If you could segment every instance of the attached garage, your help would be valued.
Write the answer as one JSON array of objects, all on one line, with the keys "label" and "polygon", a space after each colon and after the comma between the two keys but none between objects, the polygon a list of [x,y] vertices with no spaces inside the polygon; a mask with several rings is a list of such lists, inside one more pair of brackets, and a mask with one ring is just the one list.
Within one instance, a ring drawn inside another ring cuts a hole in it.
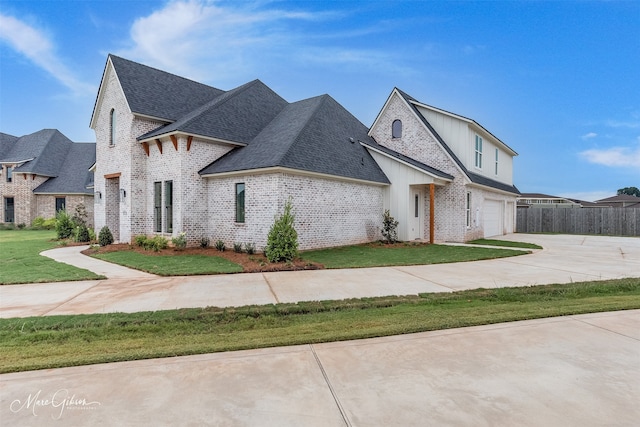
[{"label": "attached garage", "polygon": [[503,202],[494,200],[485,200],[483,208],[484,216],[483,226],[485,238],[504,234],[502,225],[503,221]]}]

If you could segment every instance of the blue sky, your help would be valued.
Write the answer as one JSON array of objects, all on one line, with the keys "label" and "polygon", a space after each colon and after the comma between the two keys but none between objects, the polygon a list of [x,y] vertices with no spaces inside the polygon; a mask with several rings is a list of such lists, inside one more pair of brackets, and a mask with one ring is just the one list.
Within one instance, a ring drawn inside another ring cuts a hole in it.
[{"label": "blue sky", "polygon": [[89,122],[108,52],[227,90],[258,77],[290,102],[327,92],[369,127],[393,88],[398,87],[420,101],[476,120],[519,153],[514,166],[514,183],[523,192],[539,192],[593,200],[614,195],[618,188],[640,185],[640,2],[527,1],[485,2],[391,1],[214,1],[196,0],[164,1],[0,0],[0,131],[19,136],[45,128],[56,128],[76,142],[96,141]]}]

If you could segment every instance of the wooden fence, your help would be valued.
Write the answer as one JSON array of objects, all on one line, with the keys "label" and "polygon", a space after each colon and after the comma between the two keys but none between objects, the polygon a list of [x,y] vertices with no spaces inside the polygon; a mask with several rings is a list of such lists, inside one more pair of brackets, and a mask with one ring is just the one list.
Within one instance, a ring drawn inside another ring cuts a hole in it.
[{"label": "wooden fence", "polygon": [[614,235],[621,236],[640,236],[640,209],[636,208],[518,208],[516,230],[520,233],[538,233],[542,232],[572,234]]}]

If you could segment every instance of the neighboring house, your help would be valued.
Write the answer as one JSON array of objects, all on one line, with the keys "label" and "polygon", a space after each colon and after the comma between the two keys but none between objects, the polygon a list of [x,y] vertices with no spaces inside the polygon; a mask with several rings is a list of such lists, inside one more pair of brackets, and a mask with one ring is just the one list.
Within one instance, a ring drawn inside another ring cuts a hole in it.
[{"label": "neighboring house", "polygon": [[518,208],[580,208],[590,202],[585,202],[575,199],[571,199],[563,197],[537,193],[523,193],[517,198]]},{"label": "neighboring house", "polygon": [[95,162],[95,143],[74,143],[56,129],[44,129],[29,135],[18,137],[0,133],[0,197],[2,201],[2,215],[0,222],[30,225],[35,217],[53,218],[58,210],[65,209],[72,215],[78,205],[84,204],[88,217],[89,225],[93,225],[93,193],[92,187],[93,174],[88,170]]},{"label": "neighboring house", "polygon": [[[259,249],[266,245],[268,231],[287,200],[292,200],[301,249],[360,243],[379,239],[385,207],[400,221],[399,235],[402,240],[425,239],[434,235],[436,240],[460,241],[514,231],[515,198],[518,193],[512,182],[512,150],[472,120],[431,109],[469,129],[463,142],[451,137],[450,148],[421,111],[428,109],[403,97],[399,117],[385,105],[371,131],[327,94],[289,104],[258,79],[226,92],[109,54],[89,126],[96,131],[95,200],[95,227],[109,226],[117,241],[130,242],[135,236],[159,234],[170,237],[184,231],[191,244],[203,237],[233,243],[255,243]],[[475,135],[481,138],[479,147],[480,165],[476,168],[469,164],[468,149],[473,159]],[[403,120],[405,137],[392,138],[392,120]],[[434,206],[434,228],[426,210]],[[426,194],[432,188],[435,195],[433,201]],[[445,141],[450,135],[442,131]]]},{"label": "neighboring house", "polygon": [[617,207],[624,208],[640,208],[640,198],[635,196],[631,195],[622,194],[607,198],[598,200],[595,203],[599,206]]}]

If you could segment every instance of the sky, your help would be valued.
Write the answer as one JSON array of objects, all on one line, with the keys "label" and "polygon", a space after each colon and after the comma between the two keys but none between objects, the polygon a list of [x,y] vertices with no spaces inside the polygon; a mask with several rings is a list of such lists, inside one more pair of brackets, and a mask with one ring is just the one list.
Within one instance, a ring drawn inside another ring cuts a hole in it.
[{"label": "sky", "polygon": [[227,90],[258,78],[290,102],[328,93],[367,126],[371,126],[394,86],[422,102],[475,120],[520,154],[514,160],[514,183],[521,192],[536,192],[591,201],[612,196],[621,188],[640,185],[640,1],[455,1],[257,1],[175,0],[167,1],[121,0],[0,0],[0,132],[21,136],[46,128],[56,128],[75,142],[95,142],[89,123],[108,53],[113,54]]}]

